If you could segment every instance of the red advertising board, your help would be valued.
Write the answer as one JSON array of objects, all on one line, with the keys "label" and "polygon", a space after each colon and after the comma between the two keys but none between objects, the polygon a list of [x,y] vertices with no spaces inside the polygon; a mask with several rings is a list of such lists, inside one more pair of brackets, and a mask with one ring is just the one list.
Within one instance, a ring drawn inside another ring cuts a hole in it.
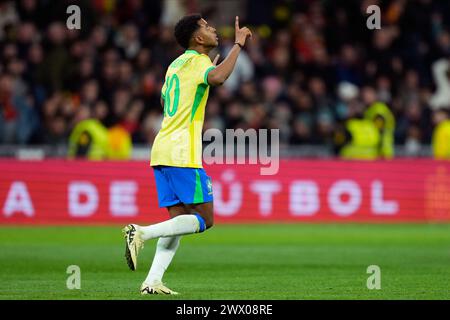
[{"label": "red advertising board", "polygon": [[[348,221],[387,222],[450,221],[450,162],[412,160],[401,160],[365,162],[359,161],[306,160],[281,160],[277,175],[260,175],[260,165],[241,164],[237,165],[215,165],[205,166],[207,173],[212,177],[216,222],[274,222],[278,221],[297,222],[344,222]],[[55,160],[33,161],[0,160],[0,224],[26,224],[141,223],[150,223],[167,219],[166,210],[158,207],[153,173],[147,162],[96,162]]]}]

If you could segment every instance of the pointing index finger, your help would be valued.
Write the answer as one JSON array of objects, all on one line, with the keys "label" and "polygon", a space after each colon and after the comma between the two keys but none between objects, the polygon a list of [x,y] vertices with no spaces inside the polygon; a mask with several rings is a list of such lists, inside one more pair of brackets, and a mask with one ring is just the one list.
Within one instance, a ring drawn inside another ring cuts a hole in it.
[{"label": "pointing index finger", "polygon": [[217,54],[213,61],[213,65],[217,65],[217,63],[220,57],[220,54]]},{"label": "pointing index finger", "polygon": [[236,16],[235,21],[235,28],[238,29],[239,29],[239,18],[240,17]]}]

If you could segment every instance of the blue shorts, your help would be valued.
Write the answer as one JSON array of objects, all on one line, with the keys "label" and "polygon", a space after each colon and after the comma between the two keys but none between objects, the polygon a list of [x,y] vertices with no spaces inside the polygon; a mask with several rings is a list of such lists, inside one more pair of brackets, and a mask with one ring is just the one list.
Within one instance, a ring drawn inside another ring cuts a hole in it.
[{"label": "blue shorts", "polygon": [[158,197],[158,201],[159,207],[166,207],[181,203],[186,204],[195,204],[209,202],[213,201],[213,196],[211,179],[202,168],[190,168],[163,166],[153,166]]}]

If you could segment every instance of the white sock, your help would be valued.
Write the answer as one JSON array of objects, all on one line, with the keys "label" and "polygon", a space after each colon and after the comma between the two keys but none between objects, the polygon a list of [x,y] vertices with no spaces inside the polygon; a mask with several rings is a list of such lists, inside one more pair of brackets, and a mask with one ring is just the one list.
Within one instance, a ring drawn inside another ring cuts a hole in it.
[{"label": "white sock", "polygon": [[180,235],[191,234],[204,231],[204,222],[202,227],[196,215],[192,214],[184,214],[175,217],[169,220],[159,223],[147,226],[139,226],[139,230],[142,232],[142,239],[145,240],[156,238],[165,237],[176,236]]},{"label": "white sock", "polygon": [[172,260],[179,245],[180,240],[181,236],[175,236],[173,237],[163,237],[159,239],[157,245],[155,254],[150,270],[144,282],[145,283],[150,285],[161,282],[163,277],[164,273],[168,267]]}]

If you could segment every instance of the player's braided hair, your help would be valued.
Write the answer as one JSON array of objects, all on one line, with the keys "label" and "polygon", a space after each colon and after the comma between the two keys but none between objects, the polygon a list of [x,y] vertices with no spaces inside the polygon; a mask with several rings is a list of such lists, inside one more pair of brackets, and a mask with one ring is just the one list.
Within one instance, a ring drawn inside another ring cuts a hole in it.
[{"label": "player's braided hair", "polygon": [[184,17],[178,21],[175,27],[174,32],[175,37],[177,41],[183,48],[188,49],[190,40],[194,32],[199,28],[198,21],[202,18],[201,14],[191,14]]}]

